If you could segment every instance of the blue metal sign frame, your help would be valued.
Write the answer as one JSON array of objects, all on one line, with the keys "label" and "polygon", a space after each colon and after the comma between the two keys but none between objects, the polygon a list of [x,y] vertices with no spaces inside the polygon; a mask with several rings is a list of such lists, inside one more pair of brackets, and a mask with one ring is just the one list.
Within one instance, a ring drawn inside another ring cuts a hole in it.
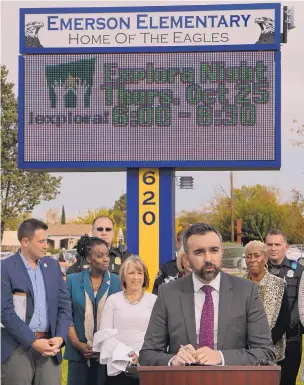
[{"label": "blue metal sign frame", "polygon": [[[18,138],[19,142],[18,165],[19,169],[54,171],[120,171],[132,168],[173,168],[179,170],[242,170],[279,169],[281,165],[281,118],[280,114],[281,106],[281,64],[280,41],[280,4],[274,3],[260,4],[206,5],[184,6],[159,6],[155,7],[91,8],[26,8],[20,9],[20,54],[52,54],[126,52],[178,52],[235,51],[274,51],[275,67],[275,159],[271,161],[161,161],[87,162],[24,162],[24,57],[19,55],[19,102],[18,106],[19,122]],[[117,12],[121,13],[128,12],[194,11],[203,10],[251,10],[255,9],[275,9],[275,44],[226,45],[208,46],[200,46],[132,47],[68,48],[25,48],[24,41],[25,14],[29,14],[68,13],[94,13]]]},{"label": "blue metal sign frame", "polygon": [[24,34],[25,24],[25,15],[30,14],[45,14],[100,13],[117,13],[156,12],[194,11],[207,11],[254,10],[273,9],[275,12],[275,40],[274,44],[266,44],[228,45],[220,45],[188,46],[186,48],[187,51],[232,51],[236,50],[240,51],[249,50],[280,50],[280,4],[276,3],[263,3],[259,4],[231,4],[213,5],[167,6],[118,7],[86,8],[20,8],[20,54],[71,53],[130,52],[181,52],[185,51],[185,45],[177,47],[173,46],[155,47],[111,47],[59,48],[30,48],[25,46],[25,38]]}]

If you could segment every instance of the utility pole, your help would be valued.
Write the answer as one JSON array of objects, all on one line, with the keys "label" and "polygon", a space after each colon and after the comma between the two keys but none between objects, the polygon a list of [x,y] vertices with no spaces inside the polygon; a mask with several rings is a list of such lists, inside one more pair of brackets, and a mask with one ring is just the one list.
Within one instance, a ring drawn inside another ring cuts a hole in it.
[{"label": "utility pole", "polygon": [[234,205],[233,188],[233,172],[230,172],[230,182],[231,200],[231,242],[234,243]]}]

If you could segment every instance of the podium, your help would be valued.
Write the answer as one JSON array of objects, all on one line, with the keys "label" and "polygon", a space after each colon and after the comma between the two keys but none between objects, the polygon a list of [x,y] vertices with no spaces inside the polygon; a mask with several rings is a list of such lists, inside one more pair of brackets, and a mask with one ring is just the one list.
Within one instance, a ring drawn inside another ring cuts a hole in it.
[{"label": "podium", "polygon": [[140,380],[140,385],[279,385],[280,381],[280,366],[195,366],[180,366],[176,367],[160,366],[139,366],[137,370]]}]

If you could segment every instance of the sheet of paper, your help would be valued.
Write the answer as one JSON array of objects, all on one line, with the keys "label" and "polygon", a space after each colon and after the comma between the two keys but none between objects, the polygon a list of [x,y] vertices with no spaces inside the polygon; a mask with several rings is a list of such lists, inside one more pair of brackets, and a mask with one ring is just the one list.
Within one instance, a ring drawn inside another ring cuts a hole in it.
[{"label": "sheet of paper", "polygon": [[119,342],[118,342],[112,356],[112,360],[115,361],[122,361],[129,362],[130,358],[128,354],[132,351],[132,349],[123,343]]},{"label": "sheet of paper", "polygon": [[22,293],[18,294],[16,292],[13,296],[14,310],[21,320],[25,322],[26,318],[26,295]]}]

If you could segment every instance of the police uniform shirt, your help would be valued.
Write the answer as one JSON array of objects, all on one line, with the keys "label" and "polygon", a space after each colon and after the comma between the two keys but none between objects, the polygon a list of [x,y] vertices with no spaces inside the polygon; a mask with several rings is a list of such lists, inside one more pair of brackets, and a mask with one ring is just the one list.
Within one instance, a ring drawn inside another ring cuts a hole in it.
[{"label": "police uniform shirt", "polygon": [[268,261],[269,272],[281,278],[285,281],[288,297],[291,314],[291,319],[290,330],[287,334],[287,337],[290,338],[295,337],[300,334],[300,324],[298,308],[298,295],[300,282],[302,274],[304,268],[296,262],[292,261],[286,257],[280,265],[272,264],[271,261]]},{"label": "police uniform shirt", "polygon": [[119,274],[119,271],[122,264],[131,254],[131,253],[126,250],[125,252],[121,253],[119,249],[111,247],[109,251],[110,263],[109,269],[111,273]]},{"label": "police uniform shirt", "polygon": [[158,288],[161,284],[166,283],[177,278],[179,271],[177,267],[176,259],[173,259],[161,266],[161,267],[155,280],[152,293],[156,295],[158,295]]}]

